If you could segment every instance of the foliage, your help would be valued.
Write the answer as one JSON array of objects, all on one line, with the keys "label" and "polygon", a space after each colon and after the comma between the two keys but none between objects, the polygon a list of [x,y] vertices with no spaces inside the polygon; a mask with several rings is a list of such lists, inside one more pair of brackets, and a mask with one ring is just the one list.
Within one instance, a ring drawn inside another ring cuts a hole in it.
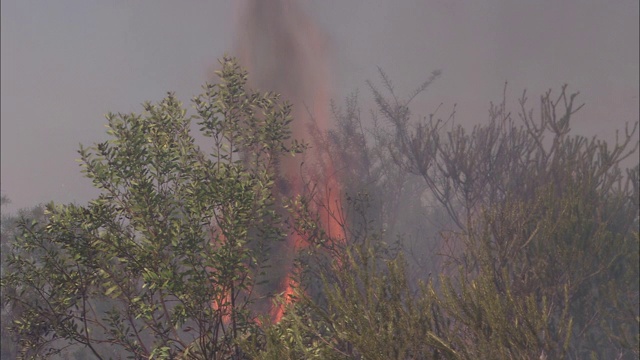
[{"label": "foliage", "polygon": [[[110,140],[80,152],[85,173],[103,193],[87,205],[47,205],[46,219],[22,222],[2,269],[3,309],[11,310],[14,332],[26,357],[47,357],[73,345],[82,345],[97,358],[294,359],[528,359],[636,358],[639,354],[638,213],[640,166],[624,170],[621,163],[637,151],[636,124],[613,143],[572,135],[576,94],[567,94],[565,86],[556,98],[549,91],[541,97],[538,118],[527,106],[526,92],[520,100],[519,122],[506,110],[506,91],[501,105],[491,106],[489,122],[468,129],[455,123],[454,113],[445,120],[432,116],[413,124],[408,104],[440,75],[437,71],[405,101],[396,96],[390,79],[380,72],[390,99],[369,83],[378,107],[370,133],[362,127],[355,95],[347,100],[345,111],[333,105],[337,128],[328,132],[311,131],[317,161],[331,161],[332,174],[309,168],[303,192],[291,200],[283,197],[287,179],[280,179],[280,159],[290,152],[299,152],[305,147],[289,139],[290,105],[281,104],[277,95],[253,92],[245,88],[247,76],[232,59],[224,58],[218,84],[205,86],[205,92],[194,100],[196,115],[190,118],[172,94],[156,105],[144,104],[144,115],[108,115]],[[287,308],[281,321],[271,324],[264,308],[271,295],[259,284],[280,276],[267,268],[278,259],[273,254],[289,229],[310,245],[301,249],[292,278],[297,285],[293,296],[277,300]],[[189,131],[194,118],[210,148],[202,151]],[[330,184],[337,173],[344,201],[336,208]],[[6,245],[3,219],[3,251]]]},{"label": "foliage", "polygon": [[[445,208],[460,230],[446,234],[447,241],[464,244],[463,250],[447,254],[461,270],[454,287],[445,279],[443,308],[462,324],[463,342],[479,347],[486,339],[486,349],[500,349],[500,353],[480,352],[470,357],[493,358],[530,357],[536,354],[504,352],[519,345],[537,342],[550,358],[612,358],[637,356],[638,346],[638,203],[638,166],[624,173],[620,163],[636,151],[639,144],[633,142],[638,124],[628,128],[612,147],[597,138],[589,139],[571,134],[573,116],[582,106],[573,105],[577,93],[568,95],[565,86],[556,98],[550,91],[541,96],[539,120],[527,106],[526,92],[520,99],[520,125],[506,111],[506,94],[501,105],[491,107],[489,124],[476,125],[470,133],[461,126],[434,118],[411,125],[405,103],[387,100],[374,88],[376,102],[395,130],[395,141],[390,150],[400,168],[422,177],[436,200]],[[536,329],[536,337],[526,340],[523,333],[514,333],[514,322],[522,324],[523,319],[530,329]],[[547,315],[550,328],[544,330],[535,313]]]},{"label": "foliage", "polygon": [[[376,134],[392,159],[405,171],[421,176],[433,195],[450,216],[457,229],[442,232],[442,243],[462,245],[449,252],[440,249],[451,265],[440,268],[440,276],[427,284],[409,281],[404,259],[376,251],[382,231],[346,231],[349,245],[329,269],[325,267],[320,298],[299,290],[300,301],[290,307],[282,322],[268,327],[261,341],[266,350],[258,353],[257,358],[443,359],[584,358],[636,358],[638,354],[638,187],[638,166],[624,173],[620,163],[638,149],[633,140],[637,128],[629,129],[613,147],[600,140],[570,135],[571,120],[577,110],[572,104],[577,94],[567,95],[565,87],[555,100],[549,91],[541,97],[541,118],[534,121],[533,112],[526,108],[526,96],[520,98],[522,124],[517,124],[506,111],[506,101],[491,109],[490,123],[474,127],[471,132],[452,122],[432,119],[411,126],[407,104],[394,96],[389,102],[373,87],[380,111],[392,126],[393,134]],[[346,221],[346,226],[358,228],[372,212],[361,211],[364,221]],[[384,80],[389,91],[394,92],[389,80]],[[427,280],[425,272],[419,279]]]},{"label": "foliage", "polygon": [[[406,251],[406,258],[413,272],[410,276],[414,280],[421,277],[420,273],[438,273],[438,259],[435,255],[440,231],[447,222],[440,209],[426,201],[427,188],[420,176],[404,171],[399,171],[389,150],[393,139],[387,132],[376,113],[372,112],[373,124],[372,128],[365,128],[358,103],[359,95],[356,91],[348,97],[342,106],[332,102],[331,107],[334,123],[334,127],[323,134],[316,125],[311,127],[311,146],[331,161],[334,171],[333,176],[338,179],[342,200],[338,222],[342,223],[345,234],[351,244],[361,243],[372,236],[378,237],[385,242],[403,247]],[[327,211],[324,196],[314,191],[308,191],[300,202],[312,203],[315,207]],[[314,182],[307,187],[310,188],[320,182],[326,174],[311,171]],[[439,75],[438,71],[415,92],[424,91]],[[305,211],[305,206],[300,206],[294,213],[294,217]],[[344,249],[339,249],[334,258],[344,253]]]},{"label": "foliage", "polygon": [[[44,208],[41,206],[32,207],[34,208],[21,210],[18,214],[3,214],[1,219],[0,254],[2,257],[0,263],[1,274],[4,276],[7,269],[7,256],[13,249],[13,239],[18,235],[19,231],[18,223],[21,218],[29,219],[27,221],[44,221]],[[10,306],[4,301],[9,297],[15,295],[16,291],[15,287],[3,287],[1,293],[2,299],[1,322],[1,358],[17,358],[18,350],[16,338],[9,330],[10,325],[25,309],[18,304],[14,304]],[[2,205],[10,203],[9,199],[3,195],[2,198]]]},{"label": "foliage", "polygon": [[323,290],[326,297],[326,306],[319,305],[317,300],[302,291],[297,292],[298,301],[289,307],[283,320],[266,328],[264,338],[256,338],[250,347],[264,350],[255,352],[255,359],[399,359],[412,358],[419,359],[430,354],[445,354],[450,351],[442,340],[435,335],[432,312],[433,298],[427,295],[427,288],[423,286],[417,296],[409,289],[402,256],[386,261],[381,260],[385,251],[381,249],[375,250],[370,242],[348,248],[345,263],[334,262],[333,267],[335,277],[331,279],[323,278]]},{"label": "foliage", "polygon": [[464,359],[493,358],[497,359],[534,358],[542,354],[550,354],[558,343],[554,341],[562,335],[569,337],[567,322],[554,323],[548,315],[552,307],[548,303],[538,304],[532,296],[526,299],[519,299],[507,290],[507,296],[496,285],[495,279],[488,276],[473,278],[459,277],[465,281],[453,284],[450,278],[443,276],[444,285],[440,291],[433,282],[420,282],[414,286],[408,280],[407,265],[401,253],[394,255],[384,249],[383,244],[373,240],[347,248],[347,262],[335,262],[328,276],[323,278],[323,302],[302,291],[297,292],[297,301],[290,306],[280,323],[267,326],[262,337],[255,337],[244,346],[253,350],[252,356],[257,359]]},{"label": "foliage", "polygon": [[[144,114],[111,114],[107,115],[110,140],[79,151],[84,173],[102,193],[86,206],[48,204],[46,226],[23,221],[15,250],[9,255],[1,286],[16,288],[17,294],[4,299],[13,306],[23,306],[26,310],[12,328],[20,337],[25,356],[45,357],[60,350],[66,344],[77,344],[88,347],[96,358],[115,357],[121,350],[130,358],[173,358],[214,359],[243,357],[236,341],[257,330],[251,305],[262,295],[253,291],[254,284],[264,279],[270,246],[284,237],[281,217],[275,210],[274,186],[278,157],[300,150],[300,145],[289,141],[290,105],[280,103],[278,95],[257,93],[246,88],[247,74],[230,58],[223,58],[219,84],[206,84],[203,94],[193,100],[197,114],[190,118],[172,93],[158,104],[144,103]],[[211,148],[202,151],[189,131],[194,118]]]}]

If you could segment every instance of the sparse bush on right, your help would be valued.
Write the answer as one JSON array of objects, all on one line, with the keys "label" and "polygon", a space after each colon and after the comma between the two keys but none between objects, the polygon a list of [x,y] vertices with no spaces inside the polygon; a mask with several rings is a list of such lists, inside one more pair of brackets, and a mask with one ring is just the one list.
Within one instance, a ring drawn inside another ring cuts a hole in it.
[{"label": "sparse bush on right", "polygon": [[380,114],[391,126],[375,128],[374,143],[366,149],[371,153],[381,153],[402,172],[419,176],[429,190],[425,201],[437,204],[449,217],[451,226],[440,230],[439,274],[421,274],[392,252],[373,251],[373,242],[386,241],[381,223],[366,242],[348,240],[347,260],[337,261],[325,277],[322,300],[299,294],[302,299],[291,307],[283,322],[266,329],[270,354],[287,354],[287,358],[308,357],[315,353],[325,357],[367,359],[396,357],[403,359],[638,359],[639,333],[639,165],[625,170],[624,160],[637,156],[637,123],[619,131],[613,144],[575,134],[571,128],[579,126],[577,93],[570,94],[566,87],[543,94],[534,111],[523,92],[516,115],[508,112],[505,100],[491,107],[489,121],[469,129],[455,123],[453,115],[444,121],[433,117],[413,122],[408,104],[397,97],[387,77],[382,73],[384,87],[390,96],[371,86]]},{"label": "sparse bush on right", "polygon": [[459,254],[449,254],[459,269],[453,276],[443,275],[439,288],[441,308],[452,318],[459,335],[458,347],[465,358],[531,358],[535,355],[551,358],[638,358],[638,167],[623,169],[620,163],[630,156],[637,156],[637,123],[617,135],[615,144],[572,134],[571,127],[580,125],[572,118],[583,105],[576,105],[577,93],[569,94],[564,85],[559,93],[548,92],[541,96],[538,112],[528,107],[525,92],[519,100],[520,108],[516,119],[506,108],[506,101],[491,107],[489,123],[476,126],[470,131],[461,126],[431,119],[411,127],[401,104],[391,103],[375,92],[376,100],[396,129],[395,158],[402,169],[421,176],[438,202],[443,205],[460,229],[448,234],[451,241],[461,242],[465,245]]}]

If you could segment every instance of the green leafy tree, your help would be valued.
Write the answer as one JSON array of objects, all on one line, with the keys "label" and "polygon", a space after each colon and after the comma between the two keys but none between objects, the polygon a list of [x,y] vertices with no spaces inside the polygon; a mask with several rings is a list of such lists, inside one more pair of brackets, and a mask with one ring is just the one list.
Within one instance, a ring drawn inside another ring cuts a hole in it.
[{"label": "green leafy tree", "polygon": [[[67,346],[78,345],[88,348],[94,357],[101,359],[123,357],[139,359],[155,358],[238,359],[244,356],[236,342],[257,330],[254,302],[268,295],[254,291],[256,284],[265,279],[265,269],[269,264],[269,248],[284,238],[282,219],[278,213],[274,188],[279,158],[301,150],[301,145],[289,140],[290,105],[283,104],[275,94],[255,92],[246,88],[247,75],[232,58],[223,58],[218,83],[205,85],[203,94],[193,99],[196,115],[190,117],[172,93],[157,104],[144,103],[144,114],[111,114],[107,115],[110,140],[80,150],[83,172],[102,193],[87,206],[48,204],[45,223],[22,222],[15,251],[8,255],[7,270],[2,279],[3,288],[16,288],[16,293],[3,299],[5,303],[26,309],[13,323],[12,329],[20,338],[24,357],[46,357],[61,351]],[[200,148],[190,130],[193,119],[199,126],[207,147]]]}]

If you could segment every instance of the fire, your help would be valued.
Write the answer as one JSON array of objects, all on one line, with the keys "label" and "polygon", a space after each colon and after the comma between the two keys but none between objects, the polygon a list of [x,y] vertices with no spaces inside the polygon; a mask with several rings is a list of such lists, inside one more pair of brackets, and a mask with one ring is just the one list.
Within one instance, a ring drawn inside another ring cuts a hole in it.
[{"label": "fire", "polygon": [[[245,0],[240,6],[237,22],[237,34],[236,51],[242,64],[249,72],[252,86],[262,91],[269,90],[279,93],[294,105],[292,127],[293,137],[311,143],[308,126],[313,119],[321,133],[329,129],[330,74],[328,60],[328,41],[312,19],[306,14],[295,0]],[[324,230],[332,237],[343,238],[342,228],[336,219],[339,191],[333,168],[329,159],[325,159],[317,152],[305,155],[307,163],[320,163],[325,180],[324,191],[326,209],[321,214]],[[281,250],[287,259],[280,290],[287,301],[293,293],[295,285],[292,277],[293,257],[296,252],[308,245],[307,240],[292,234],[287,240],[287,247]],[[290,183],[285,194],[277,194],[292,197],[303,193],[303,185],[300,176],[301,162],[300,157],[293,158],[289,157],[282,159],[280,175]],[[284,313],[281,306],[271,310],[272,320],[279,321]]]}]

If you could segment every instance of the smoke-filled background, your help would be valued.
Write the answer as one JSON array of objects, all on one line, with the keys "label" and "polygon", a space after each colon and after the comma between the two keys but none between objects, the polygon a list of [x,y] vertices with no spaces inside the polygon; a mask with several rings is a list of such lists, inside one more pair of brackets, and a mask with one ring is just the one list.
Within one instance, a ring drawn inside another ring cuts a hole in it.
[{"label": "smoke-filled background", "polygon": [[[259,3],[262,11],[285,22],[302,22],[324,52],[303,54],[313,63],[314,72],[274,63],[275,59],[245,56],[246,65],[256,70],[255,84],[272,85],[270,78],[315,82],[318,77],[327,84],[327,90],[305,105],[319,113],[330,98],[340,99],[359,88],[362,108],[373,107],[364,81],[378,81],[377,65],[387,72],[400,94],[408,94],[436,69],[443,70],[443,76],[411,105],[416,116],[427,115],[442,101],[448,109],[457,102],[457,121],[468,124],[486,121],[489,101],[501,99],[504,82],[508,80],[512,102],[526,88],[533,99],[548,88],[558,89],[564,83],[570,83],[570,90],[579,90],[586,105],[575,121],[576,132],[611,139],[626,121],[638,121],[639,1],[581,1],[437,0],[348,0],[298,1],[300,10],[279,12],[266,0]],[[123,2],[95,1],[29,1],[7,0],[1,2],[1,189],[13,202],[2,211],[10,211],[52,200],[59,202],[84,202],[96,194],[89,180],[83,179],[76,162],[78,143],[89,144],[105,138],[103,115],[108,112],[140,112],[143,100],[159,101],[167,91],[174,91],[185,102],[199,92],[219,57],[226,52],[239,56],[266,47],[285,53],[291,44],[278,42],[278,30],[263,33],[250,48],[238,47],[237,42],[243,38],[242,29],[259,26],[241,15],[242,7],[233,1],[184,2],[149,0]],[[289,93],[284,83],[265,90],[283,91],[294,102],[310,97],[307,93]],[[301,41],[294,34],[289,41]]]}]

